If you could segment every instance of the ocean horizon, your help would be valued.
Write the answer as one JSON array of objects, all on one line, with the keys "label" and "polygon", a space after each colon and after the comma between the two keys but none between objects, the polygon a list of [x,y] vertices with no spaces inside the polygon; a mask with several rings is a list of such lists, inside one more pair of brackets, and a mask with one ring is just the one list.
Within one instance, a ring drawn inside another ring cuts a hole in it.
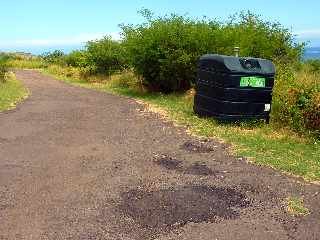
[{"label": "ocean horizon", "polygon": [[[74,50],[80,50],[85,48],[84,44],[82,45],[66,46],[62,46],[42,47],[35,47],[17,49],[14,51],[11,50],[13,49],[0,49],[0,52],[20,52],[30,53],[34,55],[40,55],[47,52],[51,52],[55,50],[60,50],[67,54],[73,51]],[[320,59],[320,47],[307,47],[304,52],[302,58],[303,61],[307,60],[316,59]]]},{"label": "ocean horizon", "polygon": [[306,48],[304,53],[303,56],[303,60],[318,59],[320,59],[320,47],[310,47]]}]

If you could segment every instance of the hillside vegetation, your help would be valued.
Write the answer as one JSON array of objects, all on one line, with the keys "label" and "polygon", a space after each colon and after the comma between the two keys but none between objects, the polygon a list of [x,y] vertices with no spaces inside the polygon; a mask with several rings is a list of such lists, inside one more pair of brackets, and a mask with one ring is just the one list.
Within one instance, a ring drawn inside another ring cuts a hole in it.
[{"label": "hillside vegetation", "polygon": [[6,80],[6,75],[8,71],[7,62],[8,64],[8,59],[9,59],[7,55],[0,55],[0,84],[5,82]]},{"label": "hillside vegetation", "polygon": [[28,95],[28,91],[23,86],[21,82],[16,79],[14,73],[9,71],[8,69],[8,65],[9,57],[6,55],[0,54],[0,111],[7,110],[13,108],[16,104],[22,100]]},{"label": "hillside vegetation", "polygon": [[[292,33],[277,22],[267,22],[260,17],[249,12],[234,15],[226,23],[207,18],[195,19],[177,15],[170,15],[162,17],[154,17],[150,11],[145,9],[140,12],[146,19],[144,23],[136,25],[121,25],[122,41],[116,41],[108,37],[88,42],[84,50],[72,52],[66,55],[58,50],[35,58],[21,59],[11,56],[10,63],[12,67],[33,68],[42,68],[44,72],[51,74],[74,84],[138,98],[161,108],[167,116],[188,127],[193,132],[203,136],[218,137],[234,145],[234,149],[237,154],[248,157],[260,164],[268,165],[287,172],[302,176],[310,180],[320,180],[319,144],[320,132],[320,61],[301,62],[304,44],[294,44]],[[235,45],[241,48],[241,56],[257,57],[270,59],[275,63],[277,71],[274,89],[270,125],[258,122],[222,124],[210,119],[198,118],[192,111],[197,62],[200,56],[209,53],[232,55]]]},{"label": "hillside vegetation", "polygon": [[[108,76],[125,71],[133,71],[139,80],[135,85],[140,84],[140,87],[149,91],[166,93],[187,91],[195,85],[197,62],[201,55],[209,53],[232,55],[234,46],[240,46],[242,56],[247,56],[271,59],[276,65],[277,74],[274,88],[271,121],[281,126],[289,126],[297,132],[311,134],[319,138],[320,126],[320,99],[319,91],[320,81],[320,65],[316,60],[305,63],[300,62],[304,44],[294,44],[292,33],[277,22],[266,22],[258,16],[251,13],[243,13],[232,16],[228,22],[221,22],[205,18],[198,20],[176,15],[155,18],[149,10],[142,10],[141,13],[147,21],[138,25],[121,25],[123,41],[116,41],[107,36],[102,39],[88,42],[85,49],[81,51],[74,51],[67,55],[58,50],[51,53],[47,53],[38,58],[27,59],[11,56],[12,67],[40,68],[58,64],[68,77],[73,76],[86,79]],[[127,78],[127,85],[132,84],[133,80]]]}]

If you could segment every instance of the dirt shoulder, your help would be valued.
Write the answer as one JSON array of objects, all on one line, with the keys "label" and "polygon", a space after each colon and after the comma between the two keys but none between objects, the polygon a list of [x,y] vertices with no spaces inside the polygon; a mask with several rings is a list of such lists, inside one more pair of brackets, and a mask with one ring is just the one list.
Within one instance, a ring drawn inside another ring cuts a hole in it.
[{"label": "dirt shoulder", "polygon": [[[32,93],[29,99],[13,111],[0,114],[0,239],[209,239],[320,239],[320,190],[318,185],[307,184],[273,170],[249,164],[243,159],[237,159],[229,155],[226,150],[227,146],[211,140],[198,139],[187,134],[184,129],[175,127],[172,123],[162,120],[158,115],[144,111],[144,107],[133,100],[95,91],[67,85],[35,71],[17,71],[16,75]],[[305,217],[286,214],[285,199],[292,196],[302,197],[311,214]]]}]

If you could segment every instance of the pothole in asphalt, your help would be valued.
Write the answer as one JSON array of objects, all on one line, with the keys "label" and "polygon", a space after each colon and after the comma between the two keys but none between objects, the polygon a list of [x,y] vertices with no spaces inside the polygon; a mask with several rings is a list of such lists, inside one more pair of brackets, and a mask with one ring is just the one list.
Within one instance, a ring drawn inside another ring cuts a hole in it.
[{"label": "pothole in asphalt", "polygon": [[195,142],[187,141],[189,142],[185,142],[182,146],[182,150],[183,149],[189,152],[200,153],[208,153],[214,151],[214,147],[210,146],[208,143],[204,142]]},{"label": "pothole in asphalt", "polygon": [[158,156],[157,154],[156,158],[155,163],[159,165],[168,170],[174,170],[181,173],[186,174],[192,175],[207,176],[214,176],[218,173],[208,167],[205,163],[197,162],[186,168],[182,166],[182,161],[178,160],[166,155],[162,155]]},{"label": "pothole in asphalt", "polygon": [[156,163],[161,166],[169,170],[175,170],[179,169],[182,162],[178,160],[166,155],[163,155],[161,156],[155,160],[155,164]]},{"label": "pothole in asphalt", "polygon": [[189,222],[199,223],[202,222],[214,222],[217,218],[228,219],[234,219],[239,217],[238,209],[247,207],[250,204],[245,195],[231,188],[214,187],[206,186],[182,186],[177,188],[148,192],[137,190],[132,190],[122,195],[123,201],[120,206],[122,213],[131,218],[142,227],[155,230],[173,229],[184,225]]},{"label": "pothole in asphalt", "polygon": [[208,166],[203,163],[201,163],[197,162],[192,165],[184,170],[184,173],[187,174],[195,175],[206,176],[211,176],[216,175],[217,172],[215,172],[211,169],[207,167]]}]

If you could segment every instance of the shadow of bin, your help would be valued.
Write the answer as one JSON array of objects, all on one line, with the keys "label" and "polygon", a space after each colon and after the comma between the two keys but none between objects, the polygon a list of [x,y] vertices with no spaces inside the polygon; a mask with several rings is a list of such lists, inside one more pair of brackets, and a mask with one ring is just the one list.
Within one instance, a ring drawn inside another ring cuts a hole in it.
[{"label": "shadow of bin", "polygon": [[194,109],[195,113],[201,116],[208,116],[213,117],[219,120],[228,121],[234,121],[248,119],[265,119],[268,123],[271,109],[272,91],[274,83],[275,67],[271,61],[263,59],[253,58],[245,58],[212,54],[208,54],[201,57],[198,63],[198,72],[196,86],[196,93],[194,101]]}]

